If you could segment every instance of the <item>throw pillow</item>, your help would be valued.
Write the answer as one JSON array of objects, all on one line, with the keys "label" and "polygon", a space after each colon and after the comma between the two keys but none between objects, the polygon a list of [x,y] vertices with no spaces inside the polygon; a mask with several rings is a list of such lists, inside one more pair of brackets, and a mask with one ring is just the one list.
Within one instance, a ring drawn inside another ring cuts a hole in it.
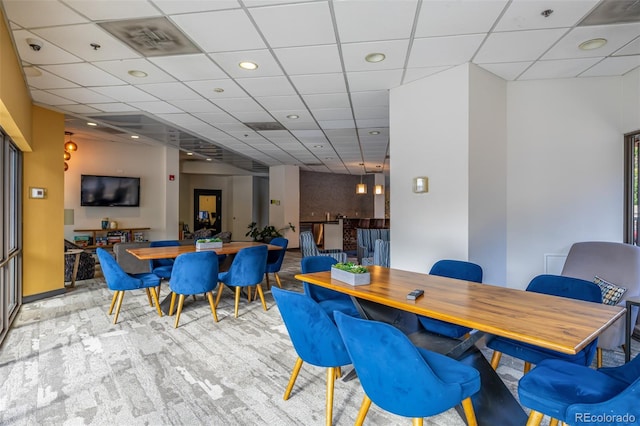
[{"label": "throw pillow", "polygon": [[595,275],[594,282],[600,287],[602,294],[602,300],[604,304],[612,305],[616,305],[627,289],[616,285],[605,280]]}]

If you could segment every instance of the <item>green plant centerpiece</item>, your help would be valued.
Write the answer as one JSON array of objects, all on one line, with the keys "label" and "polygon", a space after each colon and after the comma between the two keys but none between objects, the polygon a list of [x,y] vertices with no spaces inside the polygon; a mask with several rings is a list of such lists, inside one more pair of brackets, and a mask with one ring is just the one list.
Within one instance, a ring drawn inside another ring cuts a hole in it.
[{"label": "green plant centerpiece", "polygon": [[272,225],[268,225],[261,229],[258,227],[256,222],[251,222],[248,226],[249,231],[244,235],[251,237],[253,241],[269,243],[273,238],[279,237],[283,237],[283,232],[290,229],[295,233],[295,226],[290,223],[286,226],[279,229]]},{"label": "green plant centerpiece", "polygon": [[333,265],[331,271],[331,278],[356,286],[359,285],[365,285],[370,284],[370,274],[368,270],[365,266],[360,265],[350,262],[338,263]]},{"label": "green plant centerpiece", "polygon": [[223,243],[222,239],[218,238],[205,238],[201,239],[197,239],[195,244],[196,246],[196,250],[222,248],[223,244]]}]

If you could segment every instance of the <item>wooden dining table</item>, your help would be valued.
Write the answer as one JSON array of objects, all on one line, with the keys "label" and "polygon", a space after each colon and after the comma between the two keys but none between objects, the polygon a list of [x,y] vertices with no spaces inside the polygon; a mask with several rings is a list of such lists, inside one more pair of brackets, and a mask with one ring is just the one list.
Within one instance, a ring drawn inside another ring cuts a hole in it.
[{"label": "wooden dining table", "polygon": [[283,248],[280,246],[258,242],[232,242],[228,243],[224,243],[221,248],[209,249],[203,249],[197,250],[195,244],[172,246],[130,248],[126,251],[141,260],[163,259],[176,258],[181,254],[199,251],[214,251],[219,255],[230,255],[238,253],[242,249],[257,246],[266,245],[268,250],[280,250]]},{"label": "wooden dining table", "polygon": [[[330,271],[295,275],[296,279],[350,295],[364,318],[376,319],[396,324],[417,344],[431,349],[430,340],[444,339],[438,336],[425,337],[426,332],[413,330],[406,319],[407,315],[417,321],[417,314],[476,329],[467,340],[453,340],[444,352],[453,357],[478,369],[481,375],[482,390],[472,398],[479,424],[524,425],[528,416],[475,345],[479,339],[492,335],[505,337],[567,354],[576,354],[625,313],[625,308],[530,292],[522,290],[376,266],[368,266],[372,281],[368,285],[354,286],[331,278]],[[406,295],[415,289],[423,290],[424,294],[415,300],[407,300]],[[397,320],[400,316],[397,312],[405,314],[405,319]]]}]

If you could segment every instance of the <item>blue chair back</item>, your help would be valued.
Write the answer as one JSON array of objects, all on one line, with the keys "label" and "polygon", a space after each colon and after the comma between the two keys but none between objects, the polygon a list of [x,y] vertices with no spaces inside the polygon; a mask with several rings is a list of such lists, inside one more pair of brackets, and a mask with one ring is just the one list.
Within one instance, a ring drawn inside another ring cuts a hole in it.
[{"label": "blue chair back", "polygon": [[[310,273],[328,271],[330,270],[332,265],[338,263],[336,259],[326,256],[309,256],[301,259],[301,273]],[[349,296],[342,293],[304,282],[303,281],[303,286],[305,294],[317,302],[330,299],[341,298],[349,299]]]},{"label": "blue chair back", "polygon": [[535,277],[532,279],[526,289],[528,291],[569,298],[599,303],[602,303],[602,293],[598,285],[592,282],[576,278],[556,275],[543,274]]},{"label": "blue chair back", "polygon": [[465,261],[453,260],[444,259],[436,262],[432,267],[429,273],[430,275],[434,275],[457,279],[480,283],[482,282],[483,272],[482,268],[477,264]]},{"label": "blue chair back", "polygon": [[[172,259],[153,259],[149,261],[150,263],[150,271],[153,271],[155,268],[165,266],[172,266],[175,261]],[[162,240],[160,241],[151,241],[148,247],[161,247],[180,246],[179,242],[176,240]]]},{"label": "blue chair back", "polygon": [[[380,322],[352,317],[336,311],[334,318],[365,393],[375,404],[392,413],[407,417],[419,418],[437,414],[447,410],[478,391],[480,386],[479,373],[473,368],[439,354],[416,348],[406,335],[391,325]],[[464,389],[463,384],[471,382],[472,386]],[[457,380],[446,380],[455,376]]]},{"label": "blue chair back", "polygon": [[279,246],[283,248],[280,250],[274,250],[268,251],[265,273],[270,273],[279,272],[281,268],[286,252],[288,245],[288,239],[280,237],[275,237],[277,238],[273,238],[269,244]]},{"label": "blue chair back", "polygon": [[313,300],[301,293],[288,291],[273,287],[272,293],[289,334],[292,343],[299,357],[305,362],[322,367],[334,367],[346,365],[352,363],[336,326],[324,310]]},{"label": "blue chair back", "polygon": [[109,289],[116,291],[123,291],[144,288],[145,286],[142,280],[131,276],[123,270],[112,255],[106,250],[101,248],[97,248],[96,251],[105,280]]},{"label": "blue chair back", "polygon": [[240,250],[236,255],[230,267],[229,271],[219,274],[218,279],[225,284],[232,286],[240,286],[240,287],[257,285],[261,283],[264,277],[268,250],[265,244],[260,246],[248,247]]},{"label": "blue chair back", "polygon": [[170,280],[170,290],[176,293],[187,295],[198,294],[213,291],[217,285],[218,269],[218,258],[214,251],[199,251],[201,252],[186,253],[179,255],[175,260],[172,273]]}]

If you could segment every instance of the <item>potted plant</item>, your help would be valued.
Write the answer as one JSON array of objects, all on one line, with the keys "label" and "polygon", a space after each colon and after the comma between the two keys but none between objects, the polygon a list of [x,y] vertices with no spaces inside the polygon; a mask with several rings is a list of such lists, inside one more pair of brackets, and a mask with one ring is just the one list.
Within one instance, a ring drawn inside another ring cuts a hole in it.
[{"label": "potted plant", "polygon": [[223,244],[223,241],[219,238],[203,238],[205,239],[200,239],[196,240],[196,250],[209,249],[222,248]]},{"label": "potted plant", "polygon": [[290,229],[295,233],[295,226],[290,223],[286,226],[279,229],[272,225],[268,225],[261,229],[258,228],[256,222],[253,222],[247,226],[249,230],[244,236],[249,236],[255,241],[263,242],[268,243],[274,238],[283,236],[282,232],[286,230]]},{"label": "potted plant", "polygon": [[353,285],[366,285],[370,283],[370,274],[368,270],[365,266],[355,264],[351,262],[339,263],[333,265],[331,271],[331,278]]}]

